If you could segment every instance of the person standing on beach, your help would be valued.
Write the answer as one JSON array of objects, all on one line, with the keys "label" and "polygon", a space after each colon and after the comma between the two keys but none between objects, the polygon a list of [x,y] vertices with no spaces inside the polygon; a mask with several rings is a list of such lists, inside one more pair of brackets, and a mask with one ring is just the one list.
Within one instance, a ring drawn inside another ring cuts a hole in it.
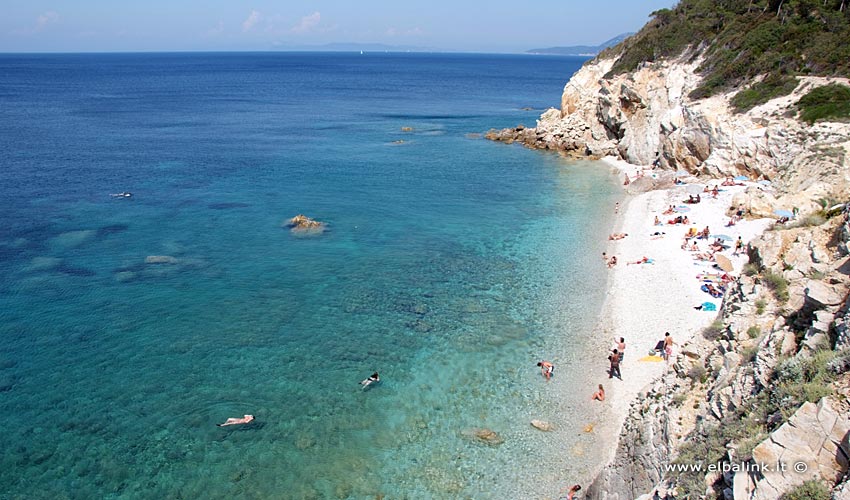
[{"label": "person standing on beach", "polygon": [[619,361],[622,362],[624,357],[624,353],[626,346],[625,342],[623,337],[620,337],[620,339],[617,345],[617,349],[619,350]]},{"label": "person standing on beach", "polygon": [[614,213],[617,214],[619,213],[619,206],[620,208],[619,202],[616,202],[615,205]]},{"label": "person standing on beach", "polygon": [[665,361],[669,361],[669,357],[671,356],[672,352],[672,347],[674,343],[673,338],[671,337],[669,332],[665,332],[664,345],[663,356]]},{"label": "person standing on beach", "polygon": [[612,353],[607,357],[610,363],[609,378],[613,378],[615,375],[618,379],[622,380],[620,369],[620,358],[619,353],[617,349],[613,349]]}]

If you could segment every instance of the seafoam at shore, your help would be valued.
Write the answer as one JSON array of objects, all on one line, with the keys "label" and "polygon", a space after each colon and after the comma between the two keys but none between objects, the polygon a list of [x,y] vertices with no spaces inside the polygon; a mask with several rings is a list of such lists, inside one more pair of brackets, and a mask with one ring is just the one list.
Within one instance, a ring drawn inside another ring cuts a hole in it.
[{"label": "seafoam at shore", "polygon": [[[607,378],[608,363],[606,359],[595,360],[593,366],[607,392],[604,411],[607,420],[596,429],[600,434],[608,437],[603,444],[608,450],[608,461],[613,459],[617,446],[617,438],[631,404],[644,388],[671,368],[664,362],[644,360],[667,331],[675,341],[674,358],[682,346],[714,321],[718,313],[693,309],[704,302],[714,302],[720,310],[721,301],[700,290],[701,282],[697,277],[703,273],[718,273],[712,263],[695,260],[694,253],[681,249],[684,236],[691,226],[701,230],[708,225],[712,234],[724,234],[748,242],[760,234],[772,223],[772,219],[743,220],[731,227],[725,227],[730,218],[726,215],[734,195],[745,190],[746,186],[721,186],[721,191],[716,199],[707,194],[701,195],[702,203],[689,205],[681,203],[689,197],[684,186],[676,186],[668,189],[656,190],[629,197],[620,208],[614,232],[628,233],[624,239],[608,242],[607,256],[616,256],[619,263],[610,270],[606,300],[595,335],[610,340],[612,349],[620,337],[624,337],[627,347],[621,369],[623,380]],[[677,215],[661,215],[669,205],[688,206],[689,225],[667,225],[667,221]],[[627,174],[633,179],[644,167],[605,157],[605,162],[616,168],[620,178]],[[722,252],[733,261],[734,270],[731,274],[738,277],[748,260],[746,253],[733,257],[734,241],[729,241],[730,249]],[[707,249],[708,241],[698,240],[701,252]],[[653,263],[633,264],[644,257],[652,259]],[[656,215],[665,224],[658,226],[653,223]],[[722,181],[711,180],[706,183],[712,186]],[[653,236],[657,232],[665,233],[659,236]],[[600,265],[605,265],[600,255]]]}]

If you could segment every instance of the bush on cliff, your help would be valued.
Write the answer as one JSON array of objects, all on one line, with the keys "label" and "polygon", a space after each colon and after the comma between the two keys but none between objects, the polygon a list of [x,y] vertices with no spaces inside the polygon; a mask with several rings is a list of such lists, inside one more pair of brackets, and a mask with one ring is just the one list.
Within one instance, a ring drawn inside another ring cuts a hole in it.
[{"label": "bush on cliff", "polygon": [[779,500],[829,500],[831,497],[831,492],[821,481],[813,480],[809,480],[782,496]]},{"label": "bush on cliff", "polygon": [[790,92],[793,77],[799,75],[850,76],[850,24],[850,2],[846,0],[753,0],[745,2],[734,0],[682,0],[672,9],[662,9],[651,13],[652,19],[636,34],[617,46],[602,52],[599,57],[620,56],[612,68],[612,75],[636,70],[641,64],[679,56],[687,53],[693,58],[703,54],[704,58],[699,68],[704,80],[691,94],[691,98],[701,98],[745,85],[761,74],[766,76],[761,84],[752,86],[736,105],[740,110]]},{"label": "bush on cliff", "polygon": [[819,87],[810,91],[799,100],[797,105],[800,112],[800,119],[811,124],[818,120],[827,119],[845,119],[850,118],[850,87],[838,84],[831,84]]}]

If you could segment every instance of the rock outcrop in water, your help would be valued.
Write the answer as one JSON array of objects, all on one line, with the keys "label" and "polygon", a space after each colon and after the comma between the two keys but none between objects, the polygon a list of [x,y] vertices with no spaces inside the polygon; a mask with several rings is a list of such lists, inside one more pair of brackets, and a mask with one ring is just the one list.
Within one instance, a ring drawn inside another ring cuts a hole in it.
[{"label": "rock outcrop in water", "polygon": [[298,214],[284,223],[285,227],[289,227],[292,233],[303,235],[307,235],[320,234],[325,231],[326,227],[324,223],[315,220],[302,214]]}]

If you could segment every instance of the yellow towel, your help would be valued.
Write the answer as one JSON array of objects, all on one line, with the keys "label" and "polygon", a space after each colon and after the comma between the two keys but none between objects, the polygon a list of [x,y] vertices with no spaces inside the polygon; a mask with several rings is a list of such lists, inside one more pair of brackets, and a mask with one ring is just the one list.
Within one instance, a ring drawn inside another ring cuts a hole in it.
[{"label": "yellow towel", "polygon": [[637,361],[644,362],[658,362],[663,361],[663,358],[659,356],[655,355],[648,355],[638,359],[640,360]]}]

